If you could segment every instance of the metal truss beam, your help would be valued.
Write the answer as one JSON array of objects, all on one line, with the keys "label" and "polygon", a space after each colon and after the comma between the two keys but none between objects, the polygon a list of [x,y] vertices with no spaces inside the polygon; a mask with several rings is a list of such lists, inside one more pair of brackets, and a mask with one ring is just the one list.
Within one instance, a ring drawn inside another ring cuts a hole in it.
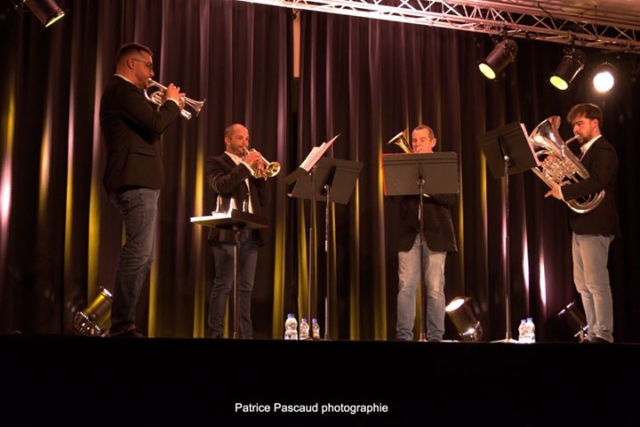
[{"label": "metal truss beam", "polygon": [[572,42],[577,46],[640,54],[640,21],[630,19],[631,14],[606,13],[596,9],[568,5],[565,0],[534,1],[431,0],[237,0],[253,3],[290,8],[297,10],[308,10],[366,18],[392,21],[489,34],[497,36],[508,35],[515,38],[524,38],[566,44]]}]

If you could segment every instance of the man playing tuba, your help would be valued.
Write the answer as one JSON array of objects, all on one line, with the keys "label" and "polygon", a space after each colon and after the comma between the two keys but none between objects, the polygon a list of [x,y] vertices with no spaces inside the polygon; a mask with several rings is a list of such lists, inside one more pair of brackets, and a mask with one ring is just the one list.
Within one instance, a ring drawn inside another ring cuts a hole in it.
[{"label": "man playing tuba", "polygon": [[589,330],[584,343],[613,343],[613,306],[608,269],[607,269],[609,245],[620,232],[614,192],[618,161],[615,149],[601,134],[602,113],[600,108],[593,104],[586,103],[573,106],[567,116],[567,120],[571,123],[582,153],[581,163],[589,171],[589,177],[581,181],[564,185],[552,183],[545,197],[551,196],[564,201],[573,200],[605,190],[602,202],[592,210],[584,213],[569,211],[569,219],[572,236],[573,277],[576,288],[581,297]]}]

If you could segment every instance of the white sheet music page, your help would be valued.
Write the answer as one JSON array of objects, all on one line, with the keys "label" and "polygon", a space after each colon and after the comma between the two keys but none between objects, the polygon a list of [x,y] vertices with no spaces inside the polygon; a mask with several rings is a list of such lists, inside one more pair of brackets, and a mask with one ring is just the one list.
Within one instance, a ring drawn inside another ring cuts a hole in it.
[{"label": "white sheet music page", "polygon": [[340,136],[340,133],[328,141],[323,143],[319,146],[313,148],[305,160],[301,163],[300,167],[309,172],[311,169],[331,146],[336,139]]}]

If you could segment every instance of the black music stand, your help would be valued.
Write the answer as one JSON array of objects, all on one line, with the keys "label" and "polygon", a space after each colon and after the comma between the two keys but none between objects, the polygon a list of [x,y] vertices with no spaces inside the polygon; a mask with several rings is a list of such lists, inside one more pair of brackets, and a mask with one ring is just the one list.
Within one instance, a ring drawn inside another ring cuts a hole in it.
[{"label": "black music stand", "polygon": [[420,229],[420,285],[418,289],[421,295],[420,312],[421,323],[420,321],[419,341],[426,341],[425,334],[426,319],[424,314],[426,310],[426,298],[424,288],[425,284],[424,249],[424,226],[422,197],[426,194],[453,194],[459,192],[459,183],[457,154],[453,152],[436,152],[432,153],[406,154],[382,154],[384,186],[384,196],[420,195],[419,211]]},{"label": "black music stand", "polygon": [[[331,294],[330,277],[330,238],[331,234],[330,219],[330,203],[347,204],[353,192],[356,182],[363,167],[363,163],[333,158],[321,158],[314,168],[314,173],[298,179],[290,196],[305,199],[325,201],[325,237],[326,271],[325,321],[325,340],[330,340],[329,327]],[[310,317],[313,317],[312,308],[310,302]],[[308,299],[311,299],[311,291]]]},{"label": "black music stand", "polygon": [[240,246],[240,235],[243,229],[247,228],[250,229],[267,228],[268,227],[266,218],[247,212],[240,211],[236,209],[231,209],[226,213],[222,213],[214,212],[211,216],[195,217],[191,217],[191,222],[212,228],[218,228],[222,229],[233,230],[235,239],[234,250],[234,274],[233,287],[234,309],[234,327],[233,338],[238,338],[239,315],[238,303],[238,263],[237,259]]},{"label": "black music stand", "polygon": [[486,133],[478,139],[494,179],[504,178],[503,193],[504,208],[506,217],[505,254],[505,323],[506,332],[505,339],[497,342],[513,343],[518,341],[512,339],[510,324],[511,320],[510,293],[511,289],[510,266],[510,232],[509,209],[509,175],[520,173],[538,166],[523,125],[518,122],[514,122]]}]

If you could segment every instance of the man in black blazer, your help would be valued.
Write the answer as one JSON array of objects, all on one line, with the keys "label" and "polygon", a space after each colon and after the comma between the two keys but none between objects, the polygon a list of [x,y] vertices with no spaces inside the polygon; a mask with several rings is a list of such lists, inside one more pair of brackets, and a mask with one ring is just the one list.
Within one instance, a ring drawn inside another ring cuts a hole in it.
[{"label": "man in black blazer", "polygon": [[[262,217],[267,198],[265,172],[265,163],[259,151],[249,150],[249,131],[243,124],[232,124],[226,128],[224,134],[225,152],[218,156],[208,157],[205,162],[206,183],[212,188],[218,199],[218,209],[226,212],[233,201],[237,209],[246,211]],[[224,335],[223,321],[229,295],[234,279],[234,258],[235,236],[233,230],[211,228],[207,239],[213,248],[215,267],[215,277],[209,300],[209,308],[207,320],[207,336],[221,339]],[[238,257],[238,301],[239,313],[238,338],[253,338],[251,314],[251,301],[259,247],[263,246],[262,231],[258,229],[245,229],[241,230]]]},{"label": "man in black blazer", "polygon": [[604,191],[604,197],[596,207],[583,213],[570,210],[569,215],[569,222],[572,238],[573,277],[576,289],[580,293],[588,326],[588,332],[584,343],[610,343],[614,342],[613,306],[607,262],[610,244],[620,232],[615,197],[615,184],[618,165],[616,150],[601,134],[602,111],[597,105],[587,103],[575,105],[567,115],[567,120],[572,124],[574,133],[581,146],[582,155],[581,162],[589,173],[589,178],[562,186],[551,182],[551,188],[544,197],[552,196],[560,200],[582,202],[585,197]]},{"label": "man in black blazer", "polygon": [[[444,334],[445,312],[444,275],[447,252],[457,252],[457,247],[450,209],[456,202],[456,194],[432,194],[422,197],[424,221],[423,249],[424,253],[426,310],[426,340],[432,342],[441,341]],[[404,196],[400,198],[400,219],[398,251],[398,282],[396,339],[406,341],[413,341],[413,332],[416,314],[416,304],[417,286],[420,281],[420,221],[418,216],[420,200],[420,196]],[[437,141],[431,128],[425,125],[419,125],[412,131],[411,142],[413,153],[432,153]]]},{"label": "man in black blazer", "polygon": [[146,99],[144,92],[153,76],[153,55],[150,49],[140,44],[125,44],[119,49],[116,60],[116,72],[103,92],[100,109],[100,124],[106,145],[107,159],[103,183],[110,198],[120,211],[126,232],[126,240],[121,250],[114,287],[109,337],[144,337],[136,327],[135,314],[137,301],[153,260],[153,253],[157,215],[157,203],[164,177],[160,136],[179,116],[184,105],[180,88],[172,84],[167,87],[164,104],[158,107]]}]

